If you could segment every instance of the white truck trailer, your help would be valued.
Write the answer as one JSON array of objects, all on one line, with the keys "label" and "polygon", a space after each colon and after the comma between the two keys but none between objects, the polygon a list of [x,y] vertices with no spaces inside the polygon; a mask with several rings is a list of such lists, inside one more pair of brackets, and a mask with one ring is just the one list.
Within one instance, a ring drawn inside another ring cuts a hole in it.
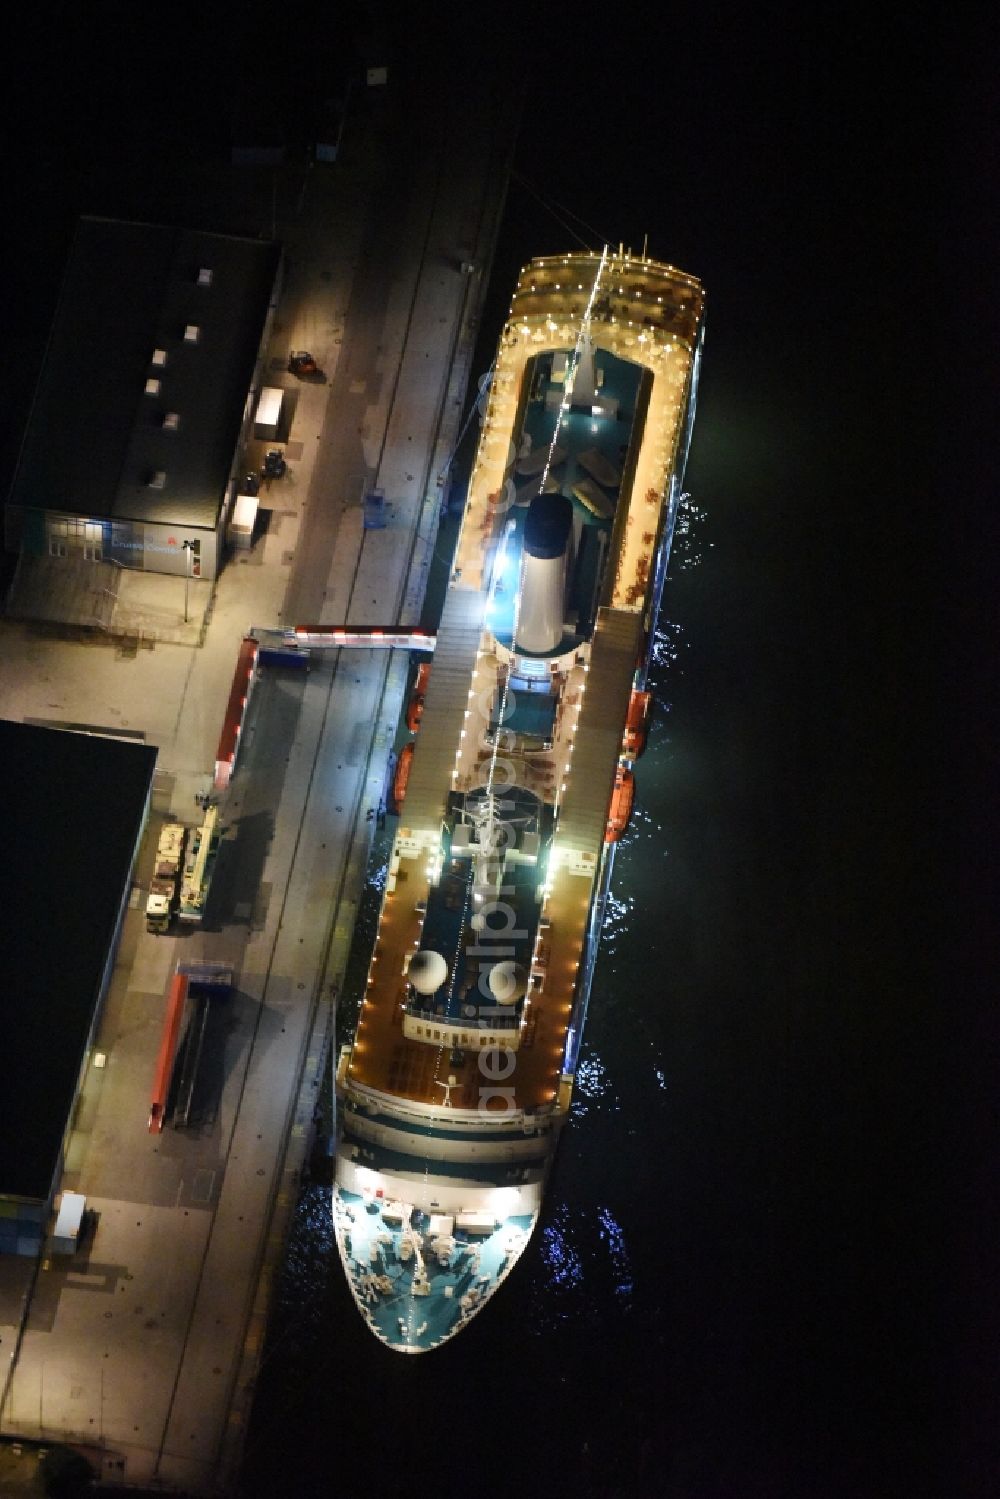
[{"label": "white truck trailer", "polygon": [[149,888],[146,907],[147,931],[161,933],[168,930],[178,902],[178,888],[183,865],[187,828],[180,823],[168,822],[162,828],[157,848],[153,874]]}]

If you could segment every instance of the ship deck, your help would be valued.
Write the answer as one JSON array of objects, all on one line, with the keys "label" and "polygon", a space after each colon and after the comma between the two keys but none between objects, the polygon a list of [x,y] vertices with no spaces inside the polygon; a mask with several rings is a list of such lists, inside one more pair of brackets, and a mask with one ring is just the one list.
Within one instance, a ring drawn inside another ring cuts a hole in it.
[{"label": "ship deck", "polygon": [[[403,1036],[402,1023],[406,994],[402,963],[419,945],[423,914],[416,907],[429,897],[429,880],[401,862],[394,890],[386,895],[375,958],[377,966],[362,1009],[348,1071],[348,1081],[427,1105],[441,1105],[450,1076],[457,1078],[449,1093],[452,1108],[473,1111],[492,1084],[480,1069],[478,1055],[467,1050],[461,1062],[453,1060],[451,1045],[436,1046]],[[549,926],[539,944],[535,963],[545,971],[544,987],[530,996],[514,1069],[504,1085],[514,1087],[517,1108],[531,1114],[550,1106],[556,1099],[580,953],[586,931],[590,897],[590,882],[560,871],[546,900],[545,913]],[[465,1042],[473,1044],[476,1036],[470,1031]]]},{"label": "ship deck", "polygon": [[[589,644],[564,640],[562,689],[547,738],[541,705],[532,703],[516,746],[504,749],[505,773],[559,811],[545,879],[545,892],[512,1072],[504,1081],[518,1110],[529,1114],[564,1106],[560,1084],[595,890],[603,867],[607,815],[659,548],[665,535],[695,362],[702,303],[698,283],[669,267],[627,256],[608,260],[593,308],[591,336],[599,380],[591,412],[562,410],[563,425],[555,431],[562,382],[591,296],[599,257],[581,256],[534,261],[522,274],[501,343],[430,679],[368,985],[345,1082],[422,1105],[476,1112],[491,1081],[484,1077],[475,1035],[449,1031],[438,1046],[431,1038],[403,1035],[407,960],[419,949],[432,880],[438,878],[448,794],[484,785],[493,753],[481,730],[493,714],[499,673],[511,662],[513,591],[489,594],[498,551],[510,546],[509,577],[516,576],[524,507],[540,484],[559,487],[573,499],[578,532],[608,538],[607,566]],[[550,665],[541,657],[523,669],[547,673]]]},{"label": "ship deck", "polygon": [[[395,1350],[415,1354],[434,1348],[459,1331],[486,1303],[518,1262],[537,1220],[539,1193],[537,1188],[476,1193],[470,1199],[487,1206],[479,1231],[471,1234],[460,1229],[454,1209],[432,1216],[413,1211],[408,1203],[392,1199],[393,1180],[343,1163],[335,1194],[335,1227],[338,1245],[354,1298],[376,1337]],[[382,1181],[388,1190],[376,1196],[375,1180]],[[406,1191],[406,1181],[394,1184]]]},{"label": "ship deck", "polygon": [[[587,932],[593,884],[602,856],[608,805],[641,633],[641,617],[629,612],[601,611],[592,644],[589,668],[571,673],[572,713],[564,720],[562,773],[567,777],[537,944],[514,1068],[505,1085],[513,1088],[516,1107],[530,1114],[551,1107],[557,1099],[567,1032],[573,1011],[577,975]],[[476,1110],[489,1083],[480,1069],[478,1054],[466,1052],[462,1061],[453,1060],[451,1040],[440,1046],[403,1036],[402,1021],[407,998],[404,964],[421,945],[425,911],[431,894],[426,857],[400,859],[392,888],[387,890],[367,988],[348,1071],[348,1079],[374,1090],[429,1105],[440,1105],[452,1076],[449,1097],[453,1109]],[[460,760],[460,783],[481,784],[483,765],[469,748],[470,761]],[[463,1044],[476,1044],[470,1030]]]}]

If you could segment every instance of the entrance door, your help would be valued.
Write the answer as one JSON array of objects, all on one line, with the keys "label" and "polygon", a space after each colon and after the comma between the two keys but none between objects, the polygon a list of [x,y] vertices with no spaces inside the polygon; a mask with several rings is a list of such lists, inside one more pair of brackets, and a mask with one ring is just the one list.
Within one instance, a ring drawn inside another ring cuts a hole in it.
[{"label": "entrance door", "polygon": [[99,561],[103,560],[104,550],[104,529],[102,525],[89,521],[84,523],[83,555],[86,560]]}]

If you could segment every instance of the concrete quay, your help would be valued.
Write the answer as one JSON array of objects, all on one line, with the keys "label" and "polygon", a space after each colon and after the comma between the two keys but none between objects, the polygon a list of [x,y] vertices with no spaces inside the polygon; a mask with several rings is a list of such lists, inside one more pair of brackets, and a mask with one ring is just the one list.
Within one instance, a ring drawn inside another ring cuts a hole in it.
[{"label": "concrete quay", "polygon": [[[76,1444],[88,1451],[104,1482],[190,1494],[229,1492],[235,1482],[270,1301],[306,1153],[367,858],[374,808],[406,683],[406,660],[375,651],[317,659],[305,680],[268,668],[254,692],[236,774],[222,808],[225,833],[210,927],[167,939],[147,935],[140,907],[155,837],[148,838],[96,1043],[104,1064],[89,1068],[68,1152],[63,1185],[86,1193],[98,1226],[76,1257],[33,1264],[0,1261],[0,1434]],[[0,711],[7,717],[138,733],[160,750],[155,808],[194,822],[194,797],[207,789],[238,642],[250,623],[380,622],[417,616],[440,503],[439,476],[458,432],[478,313],[501,207],[513,122],[487,113],[467,82],[424,132],[378,107],[347,131],[343,163],[308,174],[292,220],[278,225],[290,261],[271,351],[272,378],[294,396],[288,475],[264,493],[268,525],[249,556],[235,555],[215,585],[191,584],[192,640],[165,617],[183,607],[181,579],[135,580],[132,606],[162,613],[162,631],[133,645],[104,635],[67,640],[25,623],[0,623]],[[206,1041],[206,1097],[198,1127],[147,1134],[148,1097],[169,975],[178,959],[225,958],[237,974],[235,992]],[[286,371],[288,348],[309,347],[326,371],[327,384],[298,385]],[[370,484],[383,489],[392,517],[385,531],[363,531],[361,497]]]}]

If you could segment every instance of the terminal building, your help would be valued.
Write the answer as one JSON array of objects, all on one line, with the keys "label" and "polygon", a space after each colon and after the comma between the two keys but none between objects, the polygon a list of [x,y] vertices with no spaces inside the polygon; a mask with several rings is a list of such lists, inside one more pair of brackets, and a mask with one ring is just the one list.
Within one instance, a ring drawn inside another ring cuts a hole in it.
[{"label": "terminal building", "polygon": [[280,249],[276,244],[238,237],[87,217],[78,224],[5,513],[5,547],[20,554],[19,568],[30,571],[33,559],[59,559],[69,568],[100,565],[214,578],[222,562],[222,544],[237,490],[240,462],[262,386],[263,360],[280,286]]},{"label": "terminal building", "polygon": [[113,968],[150,800],[157,750],[144,744],[0,720],[0,756],[9,790],[3,823],[10,856],[0,866],[0,907],[5,912],[4,989],[0,1010],[0,1255],[36,1255],[42,1246],[82,1087],[94,1059],[93,1042]]}]

